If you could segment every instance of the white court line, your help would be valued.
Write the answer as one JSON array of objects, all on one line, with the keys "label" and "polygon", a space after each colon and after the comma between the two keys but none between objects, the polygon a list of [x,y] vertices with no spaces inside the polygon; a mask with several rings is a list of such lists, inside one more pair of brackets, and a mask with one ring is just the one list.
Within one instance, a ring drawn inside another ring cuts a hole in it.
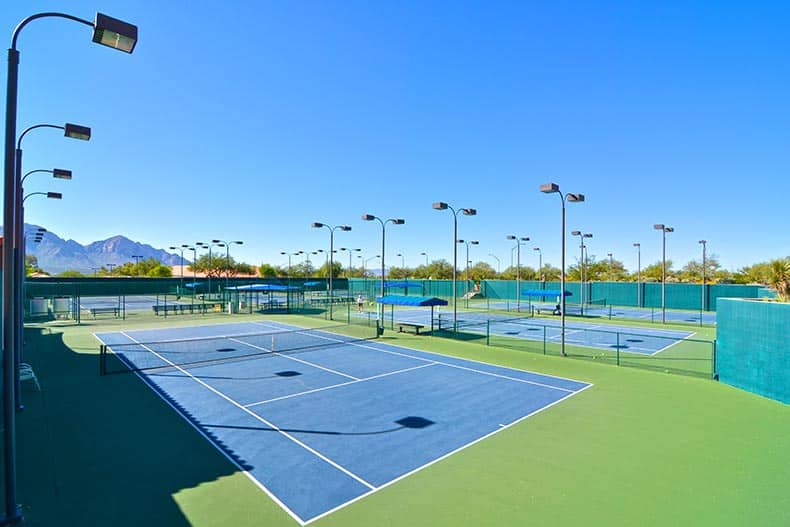
[{"label": "white court line", "polygon": [[430,363],[394,371],[356,380],[309,390],[261,401],[247,404],[246,407],[248,408],[259,405],[266,404],[273,402],[305,395],[346,386],[377,379],[389,376],[403,373],[431,366],[435,365],[435,363]]},{"label": "white court line", "polygon": [[[378,348],[369,345],[365,345],[354,342],[347,342],[327,336],[311,333],[311,335],[331,341],[341,342],[361,348],[370,349],[380,352],[414,359],[433,363],[439,365],[450,367],[499,378],[543,387],[568,392],[572,392],[575,390],[571,390],[537,382],[484,371],[476,369],[428,359],[407,354]],[[461,360],[468,360],[466,359],[458,359]]]},{"label": "white court line", "polygon": [[459,447],[404,474],[385,483],[379,487],[339,505],[334,508],[308,520],[305,525],[309,524],[341,509],[372,494],[398,482],[469,447],[521,422],[522,421],[539,413],[593,386],[592,383],[575,392],[570,393],[553,402],[517,419],[509,424],[502,425],[495,430],[468,443]]},{"label": "white court line", "polygon": [[227,401],[252,417],[278,432],[293,442],[340,471],[372,490],[376,487],[316,450],[257,414],[248,409],[227,395],[203,381],[148,347],[144,344],[140,343],[122,331],[119,333],[145,348],[153,354],[190,378]]},{"label": "white court line", "polygon": [[328,368],[294,357],[290,356],[259,346],[230,337],[228,340],[235,342],[263,351],[294,361],[307,365],[338,375],[357,381],[361,379],[348,374],[347,374]]}]

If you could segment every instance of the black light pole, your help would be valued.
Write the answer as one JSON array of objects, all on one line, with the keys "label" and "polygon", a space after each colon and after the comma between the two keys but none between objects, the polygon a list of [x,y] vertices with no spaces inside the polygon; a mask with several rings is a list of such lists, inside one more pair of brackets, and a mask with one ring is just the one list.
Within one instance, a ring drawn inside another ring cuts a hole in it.
[{"label": "black light pole", "polygon": [[514,235],[507,235],[506,239],[515,241],[516,245],[515,247],[517,254],[517,261],[516,265],[517,273],[517,312],[520,312],[520,299],[521,295],[520,272],[520,247],[522,243],[530,240],[530,237],[518,237]]},{"label": "black light pole", "polygon": [[333,253],[334,255],[333,243],[334,231],[338,229],[342,231],[351,231],[352,229],[350,226],[346,225],[331,226],[320,222],[313,222],[311,225],[312,228],[327,228],[330,232],[329,270],[328,268],[329,280],[329,319],[333,321],[333,301],[334,297],[333,292]]},{"label": "black light pole", "polygon": [[224,245],[226,249],[226,290],[229,286],[229,282],[230,266],[231,268],[230,261],[229,246],[232,244],[239,245],[243,245],[243,241],[238,240],[234,241],[212,240],[213,243],[217,243],[221,246]]},{"label": "black light pole", "polygon": [[426,252],[421,252],[420,255],[425,257],[425,264],[426,268],[429,266],[428,255]]},{"label": "black light pole", "polygon": [[636,242],[632,245],[637,248],[638,256],[638,264],[637,285],[637,307],[642,307],[641,294],[641,243]]},{"label": "black light pole", "polygon": [[466,293],[465,295],[466,299],[465,305],[466,304],[467,309],[469,304],[469,270],[470,266],[469,253],[469,245],[479,245],[479,241],[475,240],[466,240],[460,239],[456,242],[466,245]]},{"label": "black light pole", "polygon": [[577,194],[569,193],[563,194],[560,190],[559,184],[551,183],[547,183],[540,186],[540,192],[549,194],[554,193],[558,194],[561,199],[562,206],[561,237],[561,309],[561,354],[566,357],[565,344],[565,319],[566,315],[565,310],[566,303],[565,290],[565,280],[566,276],[565,267],[565,206],[566,199],[571,202],[582,202],[586,200],[583,194]]},{"label": "black light pole", "polygon": [[498,257],[492,253],[488,253],[488,255],[494,258],[497,262],[497,274],[501,274],[501,263],[499,257]]},{"label": "black light pole", "polygon": [[349,265],[348,270],[346,274],[346,278],[350,278],[351,274],[352,266],[352,258],[353,252],[361,252],[361,249],[357,248],[355,249],[343,247],[342,248],[341,246],[340,251],[346,251],[348,252],[349,260]]},{"label": "black light pole", "polygon": [[662,299],[662,323],[666,322],[665,292],[666,280],[666,233],[670,232],[674,232],[674,228],[666,226],[663,224],[654,224],[654,229],[662,231],[662,291],[661,297]]},{"label": "black light pole", "polygon": [[463,208],[455,209],[445,202],[434,202],[431,207],[435,210],[450,210],[453,214],[453,223],[454,227],[453,238],[453,251],[454,255],[453,260],[453,323],[454,331],[457,331],[457,245],[456,240],[458,239],[457,228],[457,222],[458,214],[462,213],[467,216],[473,216],[477,214],[476,208]]},{"label": "black light pole", "polygon": [[140,270],[139,269],[139,261],[144,257],[141,255],[131,255],[131,259],[132,257],[135,261],[135,270],[139,275]]},{"label": "black light pole", "polygon": [[[17,40],[22,29],[33,20],[46,17],[63,18],[93,27],[93,41],[131,54],[137,42],[137,27],[99,13],[93,22],[63,13],[46,12],[32,15],[23,20],[14,30],[8,55],[4,160],[4,207],[3,224],[7,233],[15,233],[15,203],[17,180],[14,145],[16,138],[18,95],[18,75],[20,54],[17,48]],[[16,499],[16,433],[13,396],[14,382],[14,318],[19,316],[13,303],[14,277],[14,245],[12,241],[3,245],[3,300],[2,304],[3,320],[3,369],[4,457],[5,517],[0,521],[7,524],[16,523],[22,520],[22,515]]]},{"label": "black light pole", "polygon": [[543,282],[542,271],[542,252],[540,248],[536,247],[532,249],[535,251],[538,251],[539,256],[538,277],[539,281]]},{"label": "black light pole", "polygon": [[[394,225],[401,225],[405,224],[405,220],[399,218],[383,220],[375,215],[367,214],[362,214],[361,219],[365,221],[370,221],[377,220],[381,224],[382,232],[381,263],[381,297],[385,297],[385,227],[387,223],[391,223]],[[378,310],[379,335],[383,333],[384,326],[383,315],[383,304],[379,301]]]},{"label": "black light pole", "polygon": [[702,323],[702,313],[705,309],[705,304],[706,290],[705,292],[706,284],[706,247],[707,241],[703,239],[697,242],[702,245],[702,283],[701,306],[701,316],[700,323]]},{"label": "black light pole", "polygon": [[613,272],[613,253],[609,252],[611,253],[606,253],[609,258],[609,271],[610,279],[611,281],[615,281],[613,278],[614,273]]},{"label": "black light pole", "polygon": [[107,263],[109,264],[106,264],[109,269],[109,275],[112,276],[112,274],[113,268],[118,264],[111,263]]},{"label": "black light pole", "polygon": [[[46,127],[63,129],[63,127],[52,125],[36,125],[25,130],[21,135],[17,143],[16,160],[16,173],[18,182],[15,206],[16,223],[14,227],[13,240],[15,255],[15,263],[14,271],[17,275],[13,278],[16,285],[13,292],[16,311],[14,331],[15,357],[14,371],[16,407],[18,412],[23,409],[21,402],[21,388],[19,372],[19,365],[22,361],[23,348],[24,316],[24,300],[25,262],[26,252],[25,248],[24,227],[23,187],[25,179],[32,174],[43,173],[51,173],[55,179],[72,180],[72,174],[70,170],[55,168],[51,170],[45,169],[32,170],[20,177],[21,171],[21,142],[26,133],[36,128]],[[40,228],[39,233],[43,234],[46,229]]]},{"label": "black light pole", "polygon": [[586,246],[584,243],[584,238],[591,238],[594,236],[590,233],[583,233],[578,230],[573,230],[571,235],[580,237],[580,316],[584,315],[584,303],[585,298],[584,283],[585,283],[584,276],[586,260],[585,255],[585,250]]},{"label": "black light pole", "polygon": [[373,259],[380,258],[380,255],[376,255],[374,256],[373,256],[364,260],[363,263],[363,267],[362,271],[363,273],[363,277],[367,276],[366,275],[366,266],[367,262]]},{"label": "black light pole", "polygon": [[186,244],[182,244],[180,247],[172,246],[169,247],[170,250],[180,250],[180,288],[179,290],[180,294],[183,293],[183,286],[184,288],[183,281],[184,259],[183,255],[184,249],[188,249],[190,247]]}]

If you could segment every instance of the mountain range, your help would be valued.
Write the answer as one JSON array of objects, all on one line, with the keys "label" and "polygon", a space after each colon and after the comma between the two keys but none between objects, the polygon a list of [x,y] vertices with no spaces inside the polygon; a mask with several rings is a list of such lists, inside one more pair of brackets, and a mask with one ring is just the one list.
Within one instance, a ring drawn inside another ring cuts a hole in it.
[{"label": "mountain range", "polygon": [[[54,233],[47,230],[40,243],[33,243],[31,234],[27,236],[26,252],[37,257],[39,267],[49,274],[55,275],[68,270],[75,270],[85,274],[93,274],[98,268],[105,267],[109,264],[118,265],[135,261],[134,256],[141,256],[143,260],[153,258],[167,265],[181,265],[181,259],[180,254],[172,254],[162,249],[157,249],[149,245],[131,240],[121,235],[83,245],[73,240],[64,240]],[[25,223],[25,233],[35,232],[40,226]],[[185,258],[184,265],[192,263]]]}]

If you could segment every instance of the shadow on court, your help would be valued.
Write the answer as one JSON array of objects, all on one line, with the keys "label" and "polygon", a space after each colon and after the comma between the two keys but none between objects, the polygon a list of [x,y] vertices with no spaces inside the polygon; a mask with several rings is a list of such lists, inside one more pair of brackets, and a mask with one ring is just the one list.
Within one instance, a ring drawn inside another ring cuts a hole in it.
[{"label": "shadow on court", "polygon": [[[17,414],[18,475],[18,500],[22,505],[26,526],[67,525],[128,527],[143,525],[191,526],[172,496],[185,489],[191,489],[234,473],[237,469],[134,375],[99,376],[97,355],[86,350],[73,351],[62,341],[62,334],[36,329],[26,329],[25,361],[33,366],[41,385],[41,392],[35,391],[27,382],[23,386],[24,411]],[[232,506],[233,497],[223,496],[227,506]],[[91,337],[84,335],[81,341],[88,342]]]}]

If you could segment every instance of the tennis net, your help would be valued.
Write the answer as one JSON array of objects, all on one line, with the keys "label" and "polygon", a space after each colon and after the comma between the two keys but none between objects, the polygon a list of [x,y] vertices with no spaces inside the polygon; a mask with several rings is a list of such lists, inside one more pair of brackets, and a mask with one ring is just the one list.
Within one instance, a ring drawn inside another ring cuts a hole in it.
[{"label": "tennis net", "polygon": [[256,333],[246,333],[142,342],[123,334],[113,335],[112,341],[100,345],[100,374],[158,370],[169,370],[254,359],[266,356],[321,348],[340,347],[359,341],[377,338],[376,327],[355,325],[337,325],[315,328],[287,329]]}]

